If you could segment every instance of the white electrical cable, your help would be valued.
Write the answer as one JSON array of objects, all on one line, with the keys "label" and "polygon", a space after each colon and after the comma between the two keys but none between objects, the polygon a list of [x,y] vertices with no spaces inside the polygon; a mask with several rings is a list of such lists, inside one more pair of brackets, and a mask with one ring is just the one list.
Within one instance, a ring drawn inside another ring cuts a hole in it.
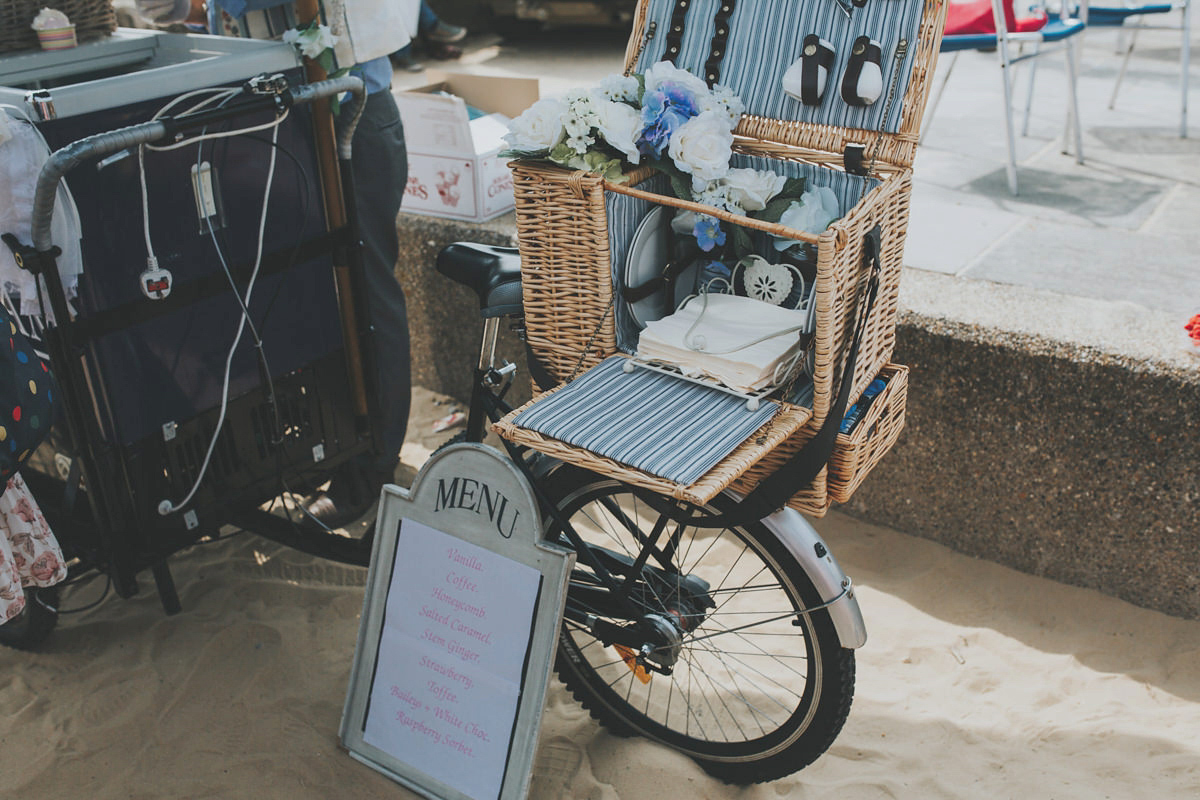
[{"label": "white electrical cable", "polygon": [[222,399],[219,415],[211,441],[195,481],[188,493],[180,502],[174,503],[168,499],[163,499],[158,506],[159,514],[165,516],[178,511],[188,504],[198,489],[206,473],[221,432],[227,414],[232,360],[239,345],[248,319],[248,308],[261,264],[270,194],[277,157],[277,144],[279,128],[277,124],[273,131],[271,152],[259,228],[255,260],[244,298],[241,299],[242,311],[235,337],[226,358],[223,380]]},{"label": "white electrical cable", "polygon": [[[180,510],[191,501],[206,474],[227,414],[232,362],[247,323],[253,324],[249,317],[248,308],[261,264],[270,195],[277,158],[279,127],[289,114],[287,109],[270,122],[252,127],[194,136],[166,146],[141,145],[138,149],[139,167],[143,206],[143,219],[149,269],[157,268],[157,261],[153,253],[150,234],[148,194],[144,158],[144,148],[160,151],[171,150],[212,139],[241,135],[272,128],[272,146],[260,219],[255,260],[244,298],[238,296],[242,312],[234,339],[227,355],[223,377],[221,406],[215,430],[193,486],[182,500],[175,504],[169,499],[161,499],[157,509],[160,515],[165,516]],[[215,88],[190,92],[175,98],[156,113],[150,120],[158,119],[172,108],[188,98],[203,94],[210,95],[176,116],[188,116],[213,103],[223,104],[241,92],[237,90]],[[218,243],[217,253],[227,274],[229,269]],[[208,218],[210,234],[216,243],[215,232]]]}]

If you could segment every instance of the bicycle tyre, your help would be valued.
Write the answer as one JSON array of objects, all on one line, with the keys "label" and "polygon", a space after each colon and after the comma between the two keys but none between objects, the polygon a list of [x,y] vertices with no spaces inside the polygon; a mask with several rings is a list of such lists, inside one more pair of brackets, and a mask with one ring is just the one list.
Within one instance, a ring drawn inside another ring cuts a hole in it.
[{"label": "bicycle tyre", "polygon": [[[618,736],[640,735],[687,754],[708,773],[728,783],[744,785],[777,779],[806,767],[829,748],[841,729],[852,703],[855,673],[854,650],[842,647],[827,610],[800,615],[786,613],[820,605],[821,598],[798,562],[764,525],[756,522],[741,529],[712,531],[692,528],[677,551],[688,575],[707,576],[716,607],[683,638],[681,657],[670,676],[654,673],[644,684],[621,654],[603,644],[583,626],[565,619],[561,632],[555,670],[567,688],[601,725]],[[644,532],[652,525],[638,510],[640,489],[565,466],[553,475],[546,486],[577,532],[592,544],[626,532],[610,525],[616,518],[602,503],[616,501],[621,512]],[[589,577],[577,566],[567,600],[570,608],[573,590]],[[722,495],[712,505],[715,511],[728,510],[736,501]],[[693,557],[692,550],[707,538],[702,553]],[[762,576],[769,573],[777,583],[773,587]],[[665,694],[653,687],[666,682]],[[750,626],[730,633],[729,626]]]}]

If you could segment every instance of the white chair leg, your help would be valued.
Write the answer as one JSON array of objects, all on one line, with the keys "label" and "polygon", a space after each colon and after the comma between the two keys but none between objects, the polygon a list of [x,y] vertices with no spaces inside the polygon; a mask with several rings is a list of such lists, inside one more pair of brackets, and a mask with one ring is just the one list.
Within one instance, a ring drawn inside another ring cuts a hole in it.
[{"label": "white chair leg", "polygon": [[928,105],[925,114],[921,131],[918,140],[918,145],[922,144],[932,122],[933,117],[944,92],[947,84],[961,51],[954,51],[936,92],[932,100]]},{"label": "white chair leg", "polygon": [[1016,170],[1016,158],[1015,139],[1012,109],[1012,99],[1011,68],[1008,57],[1008,50],[1006,41],[999,39],[997,49],[1001,69],[1003,93],[1005,126],[1008,159],[1006,167],[1009,189],[1013,196],[1018,196],[1018,184]]},{"label": "white chair leg", "polygon": [[1028,88],[1024,111],[1024,116],[1021,133],[1023,137],[1028,135],[1031,112],[1032,99],[1033,95],[1041,46],[1040,41],[1033,46],[1035,47],[1033,56],[1030,60],[1030,74],[1028,84]]},{"label": "white chair leg", "polygon": [[1139,28],[1131,28],[1130,33],[1128,47],[1124,52],[1124,56],[1119,71],[1110,99],[1108,106],[1110,110],[1114,109],[1115,103],[1120,86],[1126,73],[1127,67],[1135,46]]},{"label": "white chair leg", "polygon": [[[1066,64],[1070,96],[1069,118],[1068,125],[1074,129],[1075,149],[1075,160],[1077,164],[1084,164],[1082,143],[1081,122],[1077,94],[1075,47],[1071,40],[1065,40]],[[1068,152],[1064,146],[1063,153]]]}]

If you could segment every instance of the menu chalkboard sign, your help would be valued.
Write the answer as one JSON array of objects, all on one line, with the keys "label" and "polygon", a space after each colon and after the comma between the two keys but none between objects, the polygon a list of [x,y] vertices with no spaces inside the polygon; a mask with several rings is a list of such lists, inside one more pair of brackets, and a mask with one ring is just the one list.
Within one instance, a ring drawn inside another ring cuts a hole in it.
[{"label": "menu chalkboard sign", "polygon": [[356,653],[341,729],[342,743],[352,755],[427,797],[486,800],[524,797],[527,789],[573,554],[542,540],[539,509],[520,471],[499,453],[483,445],[463,444],[436,453],[418,475],[411,491],[386,486],[380,505],[375,543]]}]

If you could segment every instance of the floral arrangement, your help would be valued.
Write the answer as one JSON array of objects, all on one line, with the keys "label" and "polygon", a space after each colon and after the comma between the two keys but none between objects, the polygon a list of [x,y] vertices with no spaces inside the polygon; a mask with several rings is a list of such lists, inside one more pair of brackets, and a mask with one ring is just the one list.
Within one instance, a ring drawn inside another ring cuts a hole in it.
[{"label": "floral arrangement", "polygon": [[321,24],[315,18],[307,25],[294,28],[284,32],[281,38],[286,43],[292,44],[302,55],[316,62],[328,73],[332,72],[334,61],[333,48],[337,39],[328,26]]},{"label": "floral arrangement", "polygon": [[[668,175],[676,197],[812,233],[819,233],[840,215],[836,194],[823,186],[807,189],[803,179],[790,179],[772,172],[731,167],[733,132],[745,108],[741,100],[728,88],[717,84],[710,89],[700,78],[665,61],[654,65],[641,74],[607,76],[595,89],[569,91],[564,98],[541,99],[510,123],[506,139],[510,156],[545,159],[565,167],[590,171],[618,184],[626,180],[626,167],[645,163]],[[754,252],[749,231],[738,225],[728,230],[714,217],[693,212],[678,212],[672,223],[673,230],[682,236],[690,234],[698,250],[715,255],[729,249],[739,260]],[[774,243],[775,250],[799,256],[804,249],[803,242],[778,239]]]}]

